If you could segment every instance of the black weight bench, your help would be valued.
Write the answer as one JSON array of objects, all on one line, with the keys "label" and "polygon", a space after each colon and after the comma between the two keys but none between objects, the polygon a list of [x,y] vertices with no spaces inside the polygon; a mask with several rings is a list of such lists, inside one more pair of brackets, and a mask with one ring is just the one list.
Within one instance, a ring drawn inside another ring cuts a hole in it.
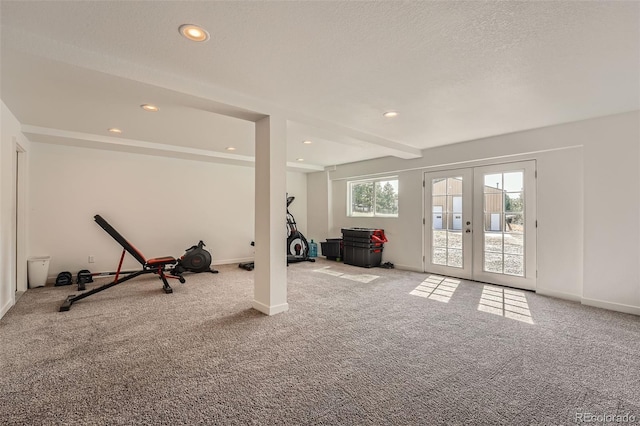
[{"label": "black weight bench", "polygon": [[[131,244],[104,219],[99,215],[95,215],[94,219],[101,227],[123,247],[123,249],[117,271],[115,273],[114,281],[81,294],[68,296],[64,302],[60,307],[60,311],[68,311],[73,303],[77,301],[144,274],[152,273],[159,275],[159,279],[163,280],[163,288],[166,293],[172,293],[173,291],[168,282],[167,278],[178,279],[180,283],[184,283],[185,281],[181,274],[175,274],[167,273],[170,266],[176,265],[177,261],[174,257],[168,256],[149,259],[146,259],[142,253]],[[124,257],[127,252],[133,256],[142,266],[142,270],[138,271],[121,271],[123,261]]]}]

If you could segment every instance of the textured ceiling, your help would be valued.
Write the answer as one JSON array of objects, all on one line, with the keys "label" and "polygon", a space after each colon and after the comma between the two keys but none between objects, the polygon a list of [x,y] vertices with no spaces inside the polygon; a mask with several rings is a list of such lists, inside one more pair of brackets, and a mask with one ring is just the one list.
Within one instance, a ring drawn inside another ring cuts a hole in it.
[{"label": "textured ceiling", "polygon": [[[238,155],[253,156],[253,125],[250,120],[265,114],[277,114],[289,120],[288,146],[289,162],[304,157],[306,164],[324,166],[389,155],[412,158],[424,148],[632,110],[640,109],[640,2],[214,2],[15,2],[2,0],[2,99],[24,125],[104,136],[107,127],[121,127],[127,139],[220,152],[232,144]],[[201,45],[181,39],[176,28],[183,23],[196,23],[208,29],[212,39]],[[138,110],[139,103],[159,103],[162,115],[151,116]],[[398,110],[401,114],[393,120],[381,117],[385,110]],[[314,145],[301,145],[303,139],[313,139]]]}]

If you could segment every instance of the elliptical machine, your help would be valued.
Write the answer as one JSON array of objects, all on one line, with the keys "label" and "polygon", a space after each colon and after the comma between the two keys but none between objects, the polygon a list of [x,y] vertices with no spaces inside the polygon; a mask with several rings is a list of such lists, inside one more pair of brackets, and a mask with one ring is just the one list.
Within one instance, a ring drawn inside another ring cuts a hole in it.
[{"label": "elliptical machine", "polygon": [[315,262],[314,258],[309,257],[309,246],[308,242],[302,233],[297,228],[295,219],[288,209],[288,208],[295,199],[293,196],[287,196],[287,203],[286,217],[287,229],[287,264],[305,261]]},{"label": "elliptical machine", "polygon": [[[315,262],[314,258],[309,257],[309,245],[303,234],[297,229],[297,225],[295,219],[288,209],[288,208],[295,199],[293,196],[287,196],[286,224],[287,226],[287,265],[304,261]],[[238,265],[239,267],[248,271],[252,271],[255,266],[254,262],[243,262]],[[251,245],[254,246],[255,244],[252,240]]]}]

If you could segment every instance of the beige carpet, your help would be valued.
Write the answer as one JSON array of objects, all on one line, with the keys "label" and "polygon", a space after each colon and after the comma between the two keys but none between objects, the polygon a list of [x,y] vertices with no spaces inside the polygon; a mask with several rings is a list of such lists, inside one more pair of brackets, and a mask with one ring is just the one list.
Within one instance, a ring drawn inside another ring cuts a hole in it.
[{"label": "beige carpet", "polygon": [[[187,284],[172,283],[174,294],[164,294],[160,280],[150,277],[138,278],[75,303],[69,312],[58,313],[58,307],[74,287],[46,287],[27,291],[0,322],[0,424],[22,425],[253,424],[329,425],[438,424],[575,425],[576,414],[633,415],[640,423],[640,318],[523,292],[521,297],[503,291],[502,316],[499,307],[500,291],[472,282],[452,283],[423,274],[377,268],[363,269],[321,259],[316,262],[288,266],[289,311],[269,318],[251,309],[254,275],[233,265],[219,266],[220,274],[187,275]],[[530,323],[503,315],[510,299],[521,309],[525,300]]]}]

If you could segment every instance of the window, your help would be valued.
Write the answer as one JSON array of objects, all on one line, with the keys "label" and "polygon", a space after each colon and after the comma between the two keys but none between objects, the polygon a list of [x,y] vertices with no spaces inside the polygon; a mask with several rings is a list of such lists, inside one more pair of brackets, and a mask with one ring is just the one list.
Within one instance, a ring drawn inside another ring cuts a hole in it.
[{"label": "window", "polygon": [[398,217],[398,179],[396,177],[373,180],[348,182],[348,216],[357,217]]}]

